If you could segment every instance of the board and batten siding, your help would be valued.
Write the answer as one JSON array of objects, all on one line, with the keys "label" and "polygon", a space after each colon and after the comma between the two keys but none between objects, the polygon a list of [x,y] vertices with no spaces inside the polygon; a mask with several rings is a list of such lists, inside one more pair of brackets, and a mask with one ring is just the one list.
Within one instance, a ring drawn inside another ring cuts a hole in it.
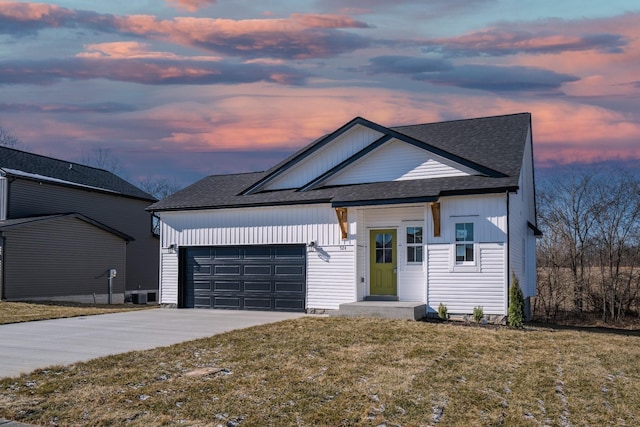
[{"label": "board and batten siding", "polygon": [[427,265],[429,286],[427,299],[429,312],[437,312],[439,304],[443,303],[451,314],[471,314],[475,306],[482,306],[485,314],[506,315],[505,268],[506,256],[504,243],[485,243],[479,245],[480,270],[476,272],[451,272],[450,267],[454,245],[429,245],[427,251]]},{"label": "board and batten siding", "polygon": [[176,304],[178,300],[178,252],[170,247],[203,246],[267,245],[276,244],[308,244],[312,241],[316,243],[316,249],[307,253],[307,308],[332,309],[342,302],[354,302],[356,293],[354,273],[354,248],[356,227],[354,211],[348,211],[349,239],[342,241],[335,210],[328,204],[301,206],[267,207],[169,212],[160,212],[161,226],[161,303]]},{"label": "board and batten siding", "polygon": [[135,238],[127,246],[127,290],[158,290],[158,239],[151,234],[151,214],[144,209],[152,202],[112,194],[23,179],[16,179],[11,182],[9,191],[8,218],[20,218],[41,215],[76,212]]},{"label": "board and batten siding", "polygon": [[287,170],[286,174],[276,178],[267,185],[265,189],[270,190],[300,188],[315,178],[321,175],[363,149],[382,136],[381,133],[362,125],[358,125],[350,129]]},{"label": "board and batten siding", "polygon": [[512,193],[509,198],[511,222],[509,232],[510,264],[511,272],[517,276],[522,290],[525,297],[536,296],[536,240],[532,230],[527,226],[527,221],[536,224],[534,195],[532,191],[524,191],[528,189],[533,189],[533,180],[531,138],[530,131],[525,145],[523,165],[519,181],[519,189],[517,193]]},{"label": "board and batten siding", "polygon": [[455,239],[455,222],[473,222],[475,226],[474,233],[477,242],[507,242],[507,219],[506,194],[496,194],[492,195],[464,196],[444,197],[440,199],[441,211],[441,233],[440,237],[435,237],[433,231],[433,221],[430,208],[427,212],[427,222],[429,226],[429,232],[427,236],[427,244],[453,243]]},{"label": "board and batten siding", "polygon": [[364,285],[358,292],[358,299],[361,300],[366,296],[370,295],[369,290],[369,268],[370,264],[369,255],[370,244],[369,239],[369,231],[373,229],[397,229],[397,249],[398,253],[397,262],[397,292],[400,301],[425,301],[425,278],[423,266],[406,264],[406,238],[405,234],[407,225],[424,225],[426,204],[405,205],[393,207],[386,207],[362,208],[358,209],[357,217],[361,221],[358,227],[358,251],[357,280]]},{"label": "board and batten siding", "polygon": [[108,270],[114,268],[119,272],[113,282],[113,294],[121,294],[120,302],[124,301],[124,286],[126,279],[126,256],[127,244],[125,240],[77,218],[63,217],[10,229],[3,232],[4,244],[3,250],[5,297],[10,300],[51,298],[56,299],[72,296],[83,296],[86,302],[92,301],[93,293],[100,297],[100,302],[105,302],[108,291]]},{"label": "board and batten siding", "polygon": [[[318,205],[243,208],[235,209],[217,209],[158,213],[161,219],[161,247],[166,248],[173,244],[180,246],[264,245],[269,244],[307,244],[314,240],[319,246],[335,246],[347,244],[353,244],[352,240],[342,240],[335,210],[328,204],[316,204]],[[354,217],[349,219],[350,238],[354,238],[355,226]]]},{"label": "board and batten siding", "polygon": [[324,185],[343,185],[376,182],[422,179],[470,175],[478,173],[474,170],[446,159],[402,141],[392,140],[375,150],[326,181]]},{"label": "board and batten siding", "polygon": [[[441,211],[441,236],[434,237],[432,211],[428,208],[426,214],[427,234],[426,263],[428,312],[436,312],[440,302],[446,305],[450,313],[471,314],[475,306],[482,306],[486,314],[504,315],[506,311],[507,285],[507,198],[506,194],[444,197],[440,199]],[[456,222],[472,222],[474,226],[475,244],[478,248],[477,252],[479,267],[476,271],[455,271],[453,267],[455,246],[455,226]]]}]

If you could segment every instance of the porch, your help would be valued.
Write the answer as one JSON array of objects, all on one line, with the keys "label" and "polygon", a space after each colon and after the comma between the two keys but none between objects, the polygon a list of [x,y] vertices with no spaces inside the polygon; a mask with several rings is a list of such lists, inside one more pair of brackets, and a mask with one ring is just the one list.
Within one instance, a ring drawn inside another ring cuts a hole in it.
[{"label": "porch", "polygon": [[392,319],[421,320],[426,316],[426,304],[422,302],[379,301],[359,301],[356,302],[340,304],[339,309],[332,311],[328,314],[333,317],[372,317]]}]

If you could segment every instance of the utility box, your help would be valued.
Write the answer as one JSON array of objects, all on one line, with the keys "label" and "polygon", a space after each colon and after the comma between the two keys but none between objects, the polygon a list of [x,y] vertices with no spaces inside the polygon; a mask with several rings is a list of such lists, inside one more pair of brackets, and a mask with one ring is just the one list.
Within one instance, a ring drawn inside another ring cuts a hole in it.
[{"label": "utility box", "polygon": [[132,294],[132,303],[135,304],[147,304],[147,294],[145,293],[134,293],[136,294]]}]

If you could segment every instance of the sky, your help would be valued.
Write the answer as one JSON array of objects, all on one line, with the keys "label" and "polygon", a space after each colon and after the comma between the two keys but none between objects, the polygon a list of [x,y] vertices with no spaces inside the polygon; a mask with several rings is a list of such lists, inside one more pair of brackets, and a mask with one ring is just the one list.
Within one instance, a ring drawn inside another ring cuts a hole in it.
[{"label": "sky", "polygon": [[62,0],[37,2],[0,0],[0,126],[18,138],[25,150],[70,161],[88,162],[101,152],[115,158],[119,174],[132,182],[167,178],[182,187],[208,175],[266,170],[303,146],[359,116],[387,127],[524,112],[532,113],[535,162],[538,169],[576,163],[639,161],[640,155],[640,3],[629,0],[287,0],[120,0],[98,1]]}]

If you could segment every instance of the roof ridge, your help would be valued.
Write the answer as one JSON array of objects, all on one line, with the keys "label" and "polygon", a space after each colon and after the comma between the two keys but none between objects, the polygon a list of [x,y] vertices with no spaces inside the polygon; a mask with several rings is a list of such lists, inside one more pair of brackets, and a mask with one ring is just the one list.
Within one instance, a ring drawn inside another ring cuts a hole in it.
[{"label": "roof ridge", "polygon": [[435,122],[429,122],[413,124],[399,125],[389,126],[390,129],[394,129],[408,127],[430,125],[459,122],[480,120],[505,117],[521,115],[531,115],[531,112],[521,112],[519,113],[501,114],[489,116],[477,117],[468,118],[464,118],[449,120],[442,120]]},{"label": "roof ridge", "polygon": [[264,173],[267,171],[255,171],[253,172],[242,172],[225,174],[223,173],[217,174],[207,175],[207,177],[213,177],[230,176],[234,176],[247,175]]}]

